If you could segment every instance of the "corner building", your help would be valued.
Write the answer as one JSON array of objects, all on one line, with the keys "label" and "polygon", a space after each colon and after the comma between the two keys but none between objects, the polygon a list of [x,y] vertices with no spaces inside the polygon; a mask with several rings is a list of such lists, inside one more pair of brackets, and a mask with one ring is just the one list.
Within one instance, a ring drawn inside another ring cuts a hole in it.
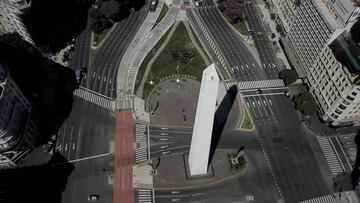
[{"label": "corner building", "polygon": [[[295,1],[285,1],[273,0],[273,3],[280,19],[284,25],[287,37],[300,61],[307,78],[305,82],[309,85],[310,91],[316,99],[320,110],[320,116],[325,123],[334,126],[360,125],[360,90],[359,81],[360,67],[358,67],[360,56],[358,52],[359,42],[356,35],[360,37],[358,17],[359,19],[360,10],[355,3],[349,0],[301,0],[299,5],[295,5]],[[347,62],[349,59],[351,63]]]},{"label": "corner building", "polygon": [[15,166],[30,153],[33,149],[37,133],[37,128],[31,117],[32,106],[15,83],[10,76],[6,65],[0,63],[0,168]]},{"label": "corner building", "polygon": [[20,17],[22,13],[21,9],[29,9],[30,5],[31,2],[21,1],[0,0],[0,35],[6,33],[12,32],[16,32],[24,38],[24,40],[25,40],[31,44],[35,44],[34,43]]}]

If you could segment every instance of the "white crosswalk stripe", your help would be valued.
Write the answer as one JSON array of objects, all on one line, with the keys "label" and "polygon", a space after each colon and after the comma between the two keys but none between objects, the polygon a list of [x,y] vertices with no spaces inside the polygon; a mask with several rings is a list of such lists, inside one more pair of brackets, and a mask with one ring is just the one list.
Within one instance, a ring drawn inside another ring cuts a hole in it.
[{"label": "white crosswalk stripe", "polygon": [[[285,87],[283,80],[279,79],[275,79],[271,80],[266,80],[250,81],[238,82],[238,88],[241,90],[253,89],[266,88],[283,87]],[[235,84],[234,82],[233,84]]]},{"label": "white crosswalk stripe", "polygon": [[110,98],[106,96],[85,88],[81,87],[80,88],[75,90],[73,94],[87,101],[102,107],[108,109],[112,110],[113,104],[111,103],[115,102]]},{"label": "white crosswalk stripe", "polygon": [[344,170],[340,163],[338,158],[334,150],[330,139],[325,137],[316,137],[319,143],[324,155],[326,160],[333,175],[336,176],[336,175],[344,172]]},{"label": "white crosswalk stripe", "polygon": [[152,198],[153,194],[153,191],[151,190],[144,189],[140,189],[137,191],[138,203],[153,203],[153,196]]},{"label": "white crosswalk stripe", "polygon": [[147,160],[148,160],[148,154],[147,147],[143,147],[141,148],[137,148],[136,151],[135,158],[136,164],[141,163],[139,162],[143,162]]},{"label": "white crosswalk stripe", "polygon": [[132,108],[132,105],[131,100],[127,99],[120,99],[116,101],[116,108],[117,110],[130,109]]},{"label": "white crosswalk stripe", "polygon": [[[191,9],[191,11],[198,25],[200,26],[201,30],[209,43],[209,44],[216,55],[221,65],[227,73],[228,75],[229,73],[229,71],[222,56],[220,54],[216,54],[217,53],[219,53],[215,44],[213,40],[210,36],[207,30],[202,28],[204,27],[203,23],[202,23],[194,10],[195,9]],[[201,9],[202,9],[202,7],[198,7]],[[219,65],[218,62],[217,65]]]},{"label": "white crosswalk stripe", "polygon": [[139,143],[145,143],[146,145],[147,141],[147,126],[145,125],[140,124],[136,124],[135,135],[136,133],[136,142]]},{"label": "white crosswalk stripe", "polygon": [[335,198],[331,195],[325,195],[327,196],[323,196],[315,198],[314,198],[307,200],[299,202],[300,203],[336,203],[336,202]]}]

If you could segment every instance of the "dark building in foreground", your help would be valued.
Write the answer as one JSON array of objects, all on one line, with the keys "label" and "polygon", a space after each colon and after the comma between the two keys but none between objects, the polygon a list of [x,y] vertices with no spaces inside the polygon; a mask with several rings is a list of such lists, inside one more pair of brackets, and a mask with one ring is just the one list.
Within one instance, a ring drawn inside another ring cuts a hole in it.
[{"label": "dark building in foreground", "polygon": [[0,63],[0,168],[15,166],[29,154],[33,150],[33,146],[37,133],[37,128],[31,117],[32,106],[28,100],[10,76],[9,70],[6,65]]}]

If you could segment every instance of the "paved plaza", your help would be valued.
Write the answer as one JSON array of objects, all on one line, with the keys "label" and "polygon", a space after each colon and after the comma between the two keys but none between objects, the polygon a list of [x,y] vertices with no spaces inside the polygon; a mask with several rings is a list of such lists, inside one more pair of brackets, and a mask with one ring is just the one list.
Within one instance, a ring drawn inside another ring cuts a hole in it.
[{"label": "paved plaza", "polygon": [[237,153],[233,150],[217,150],[215,153],[210,166],[209,167],[209,172],[203,177],[194,177],[190,176],[187,172],[188,168],[186,163],[187,159],[186,156],[189,154],[179,153],[166,156],[162,156],[159,166],[157,169],[157,175],[154,176],[154,188],[160,189],[163,188],[184,188],[199,187],[220,182],[240,175],[246,171],[246,167],[240,168],[237,170],[230,169],[230,164],[227,158],[227,154],[232,153]]},{"label": "paved plaza", "polygon": [[167,80],[161,83],[155,88],[150,96],[146,105],[146,109],[150,114],[151,125],[160,126],[171,126],[192,127],[194,123],[195,117],[196,108],[200,86],[200,82],[190,79],[183,79],[178,84],[175,79]]}]

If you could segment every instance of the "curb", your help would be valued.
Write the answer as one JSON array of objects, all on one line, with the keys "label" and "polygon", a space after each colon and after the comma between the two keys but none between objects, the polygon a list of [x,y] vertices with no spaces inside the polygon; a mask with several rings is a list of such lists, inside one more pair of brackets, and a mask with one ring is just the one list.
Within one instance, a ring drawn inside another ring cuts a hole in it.
[{"label": "curb", "polygon": [[99,44],[96,46],[93,45],[94,41],[94,36],[95,34],[92,30],[91,33],[91,48],[92,50],[96,50],[102,46],[102,45],[107,39],[111,33],[112,31],[113,33],[114,28],[117,23],[117,21],[110,29],[106,35],[101,41],[100,44]]},{"label": "curb", "polygon": [[[213,186],[213,185],[221,183],[239,176],[241,176],[248,171],[248,166],[249,162],[247,161],[247,164],[245,168],[238,174],[231,175],[227,177],[223,178],[219,180],[216,180],[212,182],[200,185],[184,187],[173,187],[169,188],[161,187],[155,187],[152,189],[159,190],[175,190],[192,189],[204,187]],[[175,155],[180,154],[182,153],[175,153],[171,155]],[[227,149],[219,149],[225,151],[229,149]],[[247,160],[247,158],[245,159]],[[246,158],[246,155],[245,156]]]}]

